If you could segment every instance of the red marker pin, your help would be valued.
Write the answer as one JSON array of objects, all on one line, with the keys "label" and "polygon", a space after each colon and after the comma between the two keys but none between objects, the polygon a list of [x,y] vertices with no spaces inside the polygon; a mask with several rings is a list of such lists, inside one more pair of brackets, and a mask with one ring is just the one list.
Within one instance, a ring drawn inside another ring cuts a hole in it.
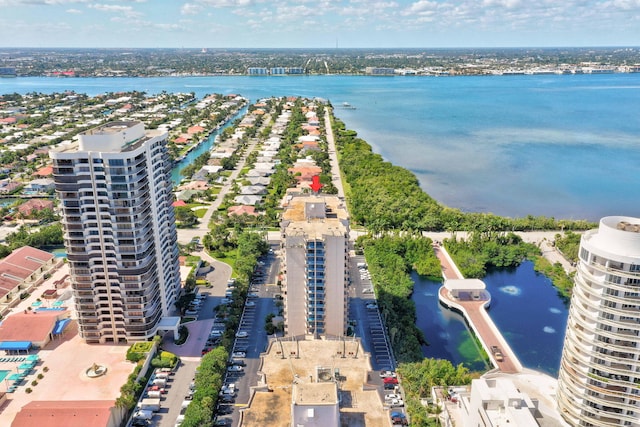
[{"label": "red marker pin", "polygon": [[311,188],[313,192],[317,194],[320,190],[323,185],[320,182],[320,177],[317,175],[316,175],[312,177],[312,181]]}]

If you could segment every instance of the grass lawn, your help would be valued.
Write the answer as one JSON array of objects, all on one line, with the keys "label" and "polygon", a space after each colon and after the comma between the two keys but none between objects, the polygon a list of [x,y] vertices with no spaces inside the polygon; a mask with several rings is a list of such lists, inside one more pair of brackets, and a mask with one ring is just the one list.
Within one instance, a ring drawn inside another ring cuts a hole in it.
[{"label": "grass lawn", "polygon": [[237,249],[235,249],[225,253],[224,252],[221,257],[219,253],[210,255],[219,261],[227,264],[231,266],[232,268],[232,277],[236,277],[236,274],[234,269],[233,271],[233,266],[237,257]]}]

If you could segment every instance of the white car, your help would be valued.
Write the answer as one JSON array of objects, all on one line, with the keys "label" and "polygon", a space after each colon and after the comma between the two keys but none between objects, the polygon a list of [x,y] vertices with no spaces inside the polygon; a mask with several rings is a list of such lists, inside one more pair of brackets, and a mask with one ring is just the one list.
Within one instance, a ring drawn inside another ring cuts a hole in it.
[{"label": "white car", "polygon": [[392,378],[396,378],[396,376],[395,372],[388,370],[384,370],[380,372],[380,377],[383,378],[388,378],[388,377]]},{"label": "white car", "polygon": [[233,352],[231,356],[234,358],[244,358],[246,357],[246,353],[241,351],[236,351],[238,352]]},{"label": "white car", "polygon": [[363,289],[362,293],[365,294],[373,294],[374,292],[373,288],[366,288],[364,289]]},{"label": "white car", "polygon": [[402,397],[398,394],[388,394],[384,396],[385,401],[400,400],[401,398]]},{"label": "white car", "polygon": [[247,301],[245,305],[247,307],[254,307],[256,305],[255,302],[251,301]]},{"label": "white car", "polygon": [[196,310],[187,310],[186,309],[185,314],[189,316],[194,316],[198,314],[198,311]]},{"label": "white car", "polygon": [[247,296],[247,298],[259,298],[259,297],[258,293],[249,293]]},{"label": "white car", "polygon": [[243,371],[243,367],[242,366],[232,365],[234,366],[229,366],[228,369],[229,372],[241,372]]},{"label": "white car", "polygon": [[399,399],[394,399],[389,401],[386,403],[390,406],[388,407],[403,407],[404,405],[404,404],[403,400]]},{"label": "white car", "polygon": [[226,305],[226,304],[230,304],[234,301],[232,299],[228,298],[224,298],[222,299],[221,300],[221,304]]},{"label": "white car", "polygon": [[236,338],[245,338],[249,336],[249,333],[245,331],[238,331],[236,334]]},{"label": "white car", "polygon": [[369,309],[376,309],[378,308],[377,304],[373,303],[368,303],[367,305],[366,303],[366,308]]}]

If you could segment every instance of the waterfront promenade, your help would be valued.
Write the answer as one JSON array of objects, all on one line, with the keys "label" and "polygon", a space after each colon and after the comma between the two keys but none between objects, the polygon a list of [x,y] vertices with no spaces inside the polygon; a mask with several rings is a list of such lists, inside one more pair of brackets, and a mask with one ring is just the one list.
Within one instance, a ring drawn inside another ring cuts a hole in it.
[{"label": "waterfront promenade", "polygon": [[[522,372],[523,368],[516,356],[486,311],[486,307],[491,299],[478,300],[472,298],[468,300],[453,297],[445,285],[439,289],[439,298],[442,303],[461,312],[478,338],[493,364],[500,371],[506,373],[517,373]],[[436,244],[433,249],[440,262],[445,280],[465,279],[444,248]],[[492,346],[497,346],[503,355],[503,360],[498,361],[491,350]]]}]

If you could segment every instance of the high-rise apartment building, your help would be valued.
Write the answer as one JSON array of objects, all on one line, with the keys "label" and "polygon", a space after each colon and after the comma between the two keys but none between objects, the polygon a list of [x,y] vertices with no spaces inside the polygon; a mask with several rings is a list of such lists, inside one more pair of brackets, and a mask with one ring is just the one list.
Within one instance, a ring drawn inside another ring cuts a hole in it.
[{"label": "high-rise apartment building", "polygon": [[598,229],[587,232],[582,236],[579,254],[579,260],[571,303],[558,383],[558,405],[562,416],[571,426],[591,426],[595,427],[616,426],[640,427],[640,218],[613,216],[601,219]]},{"label": "high-rise apartment building", "polygon": [[77,143],[58,146],[49,153],[53,161],[56,190],[62,206],[64,236],[81,338],[90,343],[143,341],[154,335],[162,318],[174,311],[174,303],[180,290],[177,238],[172,200],[172,187],[170,176],[172,164],[167,152],[166,133],[145,130],[143,123],[126,121],[108,123],[81,134]]},{"label": "high-rise apartment building", "polygon": [[347,309],[348,296],[346,286],[348,282],[349,238],[349,221],[346,209],[338,197],[327,195],[301,196],[292,197],[283,215],[282,228],[282,241],[284,256],[284,297],[285,333],[289,336],[311,335],[318,336],[344,336],[346,331]]}]

